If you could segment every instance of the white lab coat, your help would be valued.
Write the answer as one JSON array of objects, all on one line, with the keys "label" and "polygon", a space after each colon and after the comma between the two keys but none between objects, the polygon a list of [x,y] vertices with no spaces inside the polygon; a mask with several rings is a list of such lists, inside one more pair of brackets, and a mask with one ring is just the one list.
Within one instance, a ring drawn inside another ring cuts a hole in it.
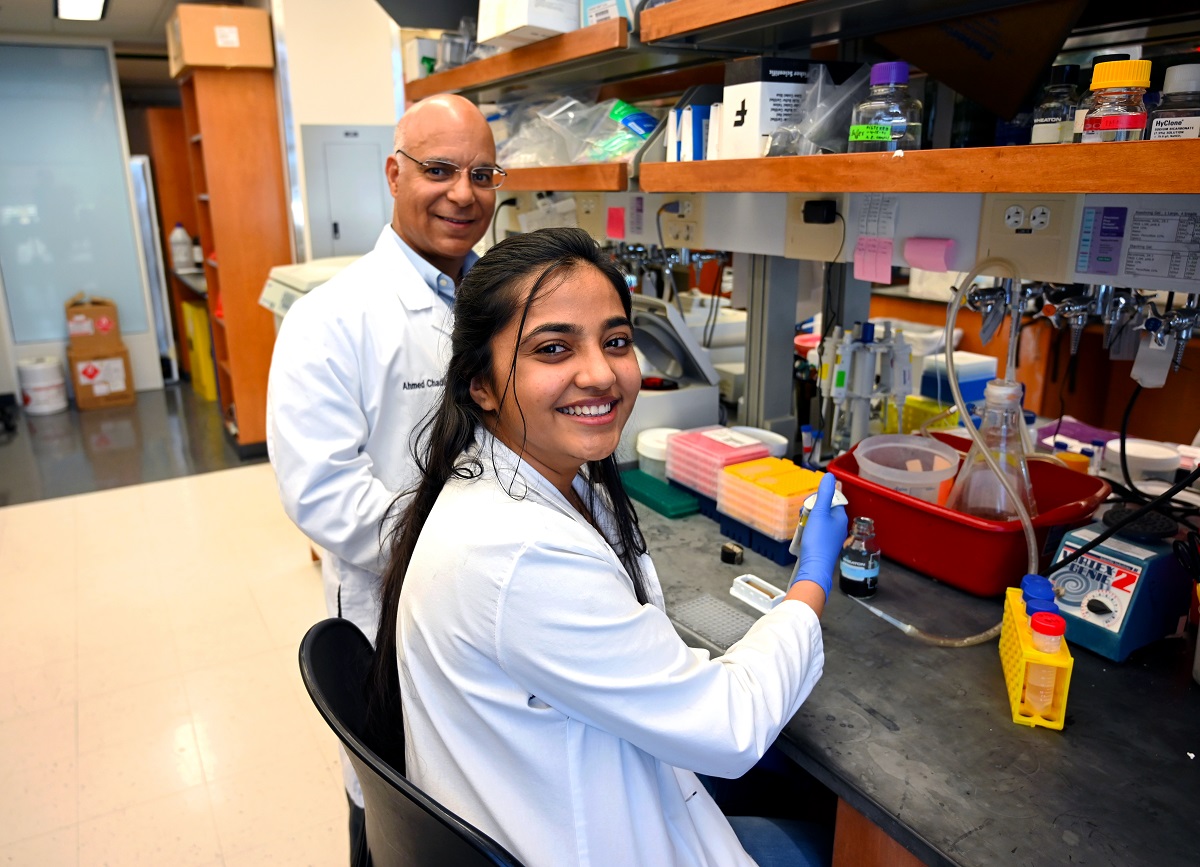
[{"label": "white lab coat", "polygon": [[449,358],[452,317],[445,302],[430,288],[399,245],[398,235],[387,225],[373,250],[294,303],[283,320],[274,348],[268,386],[267,443],[285,513],[326,553],[321,562],[328,612],[352,620],[373,643],[378,628],[380,575],[387,561],[386,547],[381,547],[381,526],[396,495],[412,488],[418,479],[409,440],[439,396]]},{"label": "white lab coat", "polygon": [[[684,644],[665,613],[661,589],[649,556],[642,557],[652,604],[638,605],[631,581],[611,547],[547,480],[516,459],[512,452],[481,432],[482,478],[449,481],[422,530],[401,594],[397,632],[408,776],[439,801],[502,843],[530,867],[576,865],[752,865],[724,816],[692,772],[735,778],[754,766],[811,691],[823,670],[823,644],[818,618],[803,602],[786,601],[758,620],[746,636],[717,660]],[[603,511],[596,520],[611,527],[611,514]],[[575,487],[587,499],[581,477]]]}]

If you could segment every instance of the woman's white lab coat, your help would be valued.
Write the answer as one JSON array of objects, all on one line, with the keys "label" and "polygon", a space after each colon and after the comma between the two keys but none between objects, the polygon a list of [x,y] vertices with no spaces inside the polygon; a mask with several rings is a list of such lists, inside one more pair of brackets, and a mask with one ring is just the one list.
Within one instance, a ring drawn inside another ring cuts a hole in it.
[{"label": "woman's white lab coat", "polygon": [[328,552],[321,562],[328,610],[352,620],[373,642],[378,625],[378,593],[386,552],[380,549],[381,525],[394,498],[417,483],[410,445],[410,436],[439,395],[449,357],[449,331],[453,321],[447,307],[411,263],[391,226],[385,227],[373,250],[294,303],[284,320],[274,348],[268,390],[268,446],[284,509],[305,535]]},{"label": "woman's white lab coat", "polygon": [[[661,589],[649,556],[641,557],[652,604],[638,605],[631,580],[610,546],[555,488],[498,442],[483,434],[482,478],[451,481],[440,496],[421,534],[401,595],[397,634],[408,774],[422,789],[508,847],[527,865],[649,865],[752,865],[723,815],[692,772],[736,778],[755,764],[810,692],[823,671],[823,646],[818,618],[804,603],[788,600],[760,619],[745,637],[718,659],[683,644],[665,613]],[[611,514],[601,509],[599,525],[611,527]]]}]

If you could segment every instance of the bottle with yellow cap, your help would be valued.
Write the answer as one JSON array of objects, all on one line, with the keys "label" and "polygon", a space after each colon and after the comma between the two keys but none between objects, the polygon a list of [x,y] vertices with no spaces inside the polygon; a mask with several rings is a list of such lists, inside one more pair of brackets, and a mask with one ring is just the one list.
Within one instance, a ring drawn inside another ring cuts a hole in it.
[{"label": "bottle with yellow cap", "polygon": [[1143,138],[1147,117],[1143,96],[1150,83],[1151,62],[1147,60],[1124,60],[1097,64],[1094,68],[1091,87],[1094,94],[1094,106],[1085,118],[1082,139],[1084,143],[1139,140]]}]

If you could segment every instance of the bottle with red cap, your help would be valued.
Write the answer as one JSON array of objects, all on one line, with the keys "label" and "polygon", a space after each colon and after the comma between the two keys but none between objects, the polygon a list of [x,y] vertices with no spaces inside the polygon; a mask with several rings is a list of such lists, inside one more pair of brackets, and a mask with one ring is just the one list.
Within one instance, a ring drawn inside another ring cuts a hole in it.
[{"label": "bottle with red cap", "polygon": [[874,64],[871,69],[869,98],[854,107],[849,131],[848,152],[853,153],[917,149],[921,148],[922,106],[920,101],[910,96],[908,91],[909,67],[905,61]]},{"label": "bottle with red cap", "polygon": [[[1052,708],[1059,668],[1051,665],[1030,662],[1027,667],[1025,686],[1025,700],[1037,714],[1046,716]],[[1047,612],[1033,613],[1031,618],[1032,642],[1036,650],[1046,653],[1057,653],[1060,648],[1066,625],[1065,620],[1061,615]]]}]

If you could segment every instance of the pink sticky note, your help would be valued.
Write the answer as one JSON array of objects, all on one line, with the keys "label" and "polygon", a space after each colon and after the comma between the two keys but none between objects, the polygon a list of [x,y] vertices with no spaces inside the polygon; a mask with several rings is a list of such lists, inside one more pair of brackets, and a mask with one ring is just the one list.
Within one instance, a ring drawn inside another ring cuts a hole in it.
[{"label": "pink sticky note", "polygon": [[893,239],[871,236],[860,236],[856,244],[854,254],[854,275],[855,279],[887,285],[891,284],[891,266],[893,251]]},{"label": "pink sticky note", "polygon": [[933,272],[946,272],[951,270],[955,247],[953,239],[927,238],[913,237],[905,241],[903,251],[903,258],[911,267]]},{"label": "pink sticky note", "polygon": [[618,241],[624,240],[625,236],[625,207],[609,207],[607,210],[606,233],[609,240]]}]

